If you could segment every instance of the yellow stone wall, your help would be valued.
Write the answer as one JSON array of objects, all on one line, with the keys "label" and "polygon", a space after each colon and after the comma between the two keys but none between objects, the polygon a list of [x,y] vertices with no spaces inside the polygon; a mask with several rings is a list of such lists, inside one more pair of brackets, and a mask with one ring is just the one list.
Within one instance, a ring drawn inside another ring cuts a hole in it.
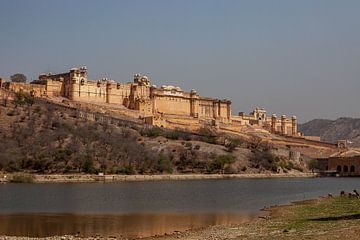
[{"label": "yellow stone wall", "polygon": [[46,87],[45,85],[31,84],[25,83],[21,83],[7,82],[5,87],[9,90],[15,92],[19,92],[21,91],[26,92],[30,94],[30,93],[37,97],[41,97],[46,95]]},{"label": "yellow stone wall", "polygon": [[190,116],[190,99],[176,96],[167,96],[169,95],[162,96],[158,95],[153,99],[154,103],[154,111],[157,112],[169,114],[180,115]]},{"label": "yellow stone wall", "polygon": [[130,96],[131,90],[131,84],[127,84],[111,83],[112,84],[108,84],[107,91],[107,103],[118,104],[126,105],[127,102]]}]

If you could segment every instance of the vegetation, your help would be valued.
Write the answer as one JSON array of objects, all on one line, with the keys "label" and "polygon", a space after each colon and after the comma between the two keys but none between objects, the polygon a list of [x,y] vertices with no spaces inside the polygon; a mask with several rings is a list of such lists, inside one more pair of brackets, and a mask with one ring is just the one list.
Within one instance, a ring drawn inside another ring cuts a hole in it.
[{"label": "vegetation", "polygon": [[63,108],[41,102],[35,103],[33,98],[27,94],[18,93],[12,105],[5,107],[0,106],[0,171],[7,172],[52,173],[84,173],[95,174],[101,172],[107,174],[135,174],[180,173],[216,173],[225,174],[230,173],[255,172],[277,171],[279,167],[285,170],[294,169],[301,171],[301,167],[284,158],[277,157],[272,151],[273,147],[259,138],[247,140],[229,137],[225,135],[219,135],[210,128],[201,128],[197,135],[177,130],[172,130],[156,127],[142,127],[119,126],[112,124],[100,123],[84,120],[78,117],[74,110]]},{"label": "vegetation", "polygon": [[313,171],[316,169],[318,169],[319,165],[318,167],[318,161],[317,161],[314,159],[310,159],[308,162],[308,168]]},{"label": "vegetation", "polygon": [[26,105],[30,105],[30,106],[34,104],[34,98],[28,93],[20,91],[16,93],[16,96],[14,100],[15,107],[20,106]]},{"label": "vegetation", "polygon": [[[357,237],[360,232],[358,226],[360,222],[360,201],[356,198],[351,198],[347,197],[338,197],[310,203],[311,204],[303,204],[286,207],[282,207],[274,212],[274,220],[266,221],[262,221],[260,227],[263,232],[272,233],[267,236],[267,239],[309,239],[309,236],[317,236],[316,239],[344,239],[344,235]],[[351,229],[356,229],[355,233],[353,230],[349,231]]]},{"label": "vegetation", "polygon": [[30,174],[21,173],[17,173],[11,176],[13,177],[10,180],[10,182],[17,183],[30,183],[34,182],[34,176]]},{"label": "vegetation", "polygon": [[201,137],[201,141],[203,141],[212,144],[216,144],[217,139],[217,135],[216,132],[209,127],[203,127],[199,129],[198,132]]},{"label": "vegetation", "polygon": [[10,77],[11,81],[14,82],[21,83],[25,83],[27,79],[27,78],[24,74],[20,73],[17,73],[11,76]]},{"label": "vegetation", "polygon": [[241,145],[242,141],[238,138],[231,138],[230,140],[229,138],[225,144],[226,151],[230,152],[230,153],[234,151],[237,147]]},{"label": "vegetation", "polygon": [[219,155],[210,163],[208,171],[211,173],[224,173],[224,170],[225,166],[229,165],[235,162],[235,157],[231,155]]}]

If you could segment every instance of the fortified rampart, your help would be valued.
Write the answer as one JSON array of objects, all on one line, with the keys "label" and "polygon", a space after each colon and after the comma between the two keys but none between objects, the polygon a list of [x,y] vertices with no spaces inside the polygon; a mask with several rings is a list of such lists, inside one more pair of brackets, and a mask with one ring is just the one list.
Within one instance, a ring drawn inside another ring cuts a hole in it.
[{"label": "fortified rampart", "polygon": [[[154,86],[146,75],[135,74],[132,82],[122,83],[104,78],[97,80],[90,80],[88,77],[88,71],[86,67],[72,68],[68,72],[57,74],[48,73],[46,74],[40,74],[38,80],[33,81],[29,84],[26,83],[0,82],[1,87],[13,92],[25,91],[36,97],[59,97],[66,98],[72,101],[88,103],[117,105],[129,110],[137,112],[138,117],[142,118],[146,123],[169,128],[197,129],[205,124],[217,127],[221,126],[236,131],[240,130],[242,126],[250,125],[259,127],[270,132],[275,133],[292,136],[299,136],[297,129],[297,120],[295,116],[288,118],[284,115],[278,118],[275,114],[268,117],[265,110],[261,108],[257,108],[249,114],[239,113],[239,116],[233,116],[231,110],[231,101],[224,99],[218,99],[200,96],[194,88],[189,92],[185,92],[180,87],[164,85],[160,87]],[[129,111],[132,115],[135,113]]]}]

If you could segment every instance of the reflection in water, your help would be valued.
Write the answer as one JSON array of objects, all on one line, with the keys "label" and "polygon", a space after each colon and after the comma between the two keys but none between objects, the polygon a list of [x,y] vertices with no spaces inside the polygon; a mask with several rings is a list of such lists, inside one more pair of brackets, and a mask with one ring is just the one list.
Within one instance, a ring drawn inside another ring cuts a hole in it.
[{"label": "reflection in water", "polygon": [[116,236],[137,237],[144,237],[158,235],[162,235],[166,233],[171,233],[175,231],[181,231],[213,225],[218,225],[239,224],[250,220],[257,216],[253,215],[227,214],[223,213],[205,214],[162,214],[139,214],[117,215],[102,215],[68,214],[6,214],[0,215],[0,235],[39,237],[59,235],[68,235],[93,236],[100,235],[104,237]]}]

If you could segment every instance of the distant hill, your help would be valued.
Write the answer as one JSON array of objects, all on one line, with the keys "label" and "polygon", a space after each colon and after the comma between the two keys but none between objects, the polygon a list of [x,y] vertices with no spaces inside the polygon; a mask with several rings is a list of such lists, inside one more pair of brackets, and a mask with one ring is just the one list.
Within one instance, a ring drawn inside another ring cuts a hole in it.
[{"label": "distant hill", "polygon": [[306,135],[312,135],[321,136],[321,140],[323,141],[335,143],[339,140],[346,139],[353,142],[352,146],[360,146],[360,119],[354,118],[339,118],[335,120],[315,119],[303,124],[299,124],[299,130]]}]

